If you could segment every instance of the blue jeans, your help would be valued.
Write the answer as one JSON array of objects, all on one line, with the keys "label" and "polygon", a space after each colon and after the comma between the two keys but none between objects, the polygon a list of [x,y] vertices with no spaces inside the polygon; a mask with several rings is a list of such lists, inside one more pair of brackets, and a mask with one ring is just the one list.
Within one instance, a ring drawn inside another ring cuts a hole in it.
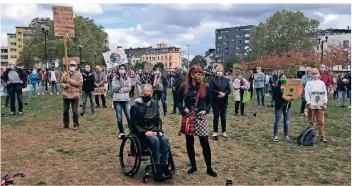
[{"label": "blue jeans", "polygon": [[2,86],[4,95],[8,95],[7,94],[6,81],[2,80]]},{"label": "blue jeans", "polygon": [[27,98],[28,99],[32,98],[30,97],[36,98],[36,91],[38,84],[36,83],[34,84],[30,84],[29,91]]},{"label": "blue jeans", "polygon": [[155,164],[165,163],[167,162],[169,147],[169,140],[167,136],[160,136],[162,137],[156,136],[145,136],[145,139],[150,143],[148,143],[150,148],[151,148],[153,159]]},{"label": "blue jeans", "polygon": [[10,99],[10,94],[7,94],[6,96],[5,105],[3,106],[8,107]]},{"label": "blue jeans", "polygon": [[278,128],[280,123],[281,117],[282,114],[284,118],[284,136],[288,136],[289,124],[290,114],[290,110],[287,110],[287,113],[284,109],[283,111],[280,107],[280,109],[275,109],[275,115],[274,132],[274,137],[278,135]]},{"label": "blue jeans", "polygon": [[49,82],[51,83],[51,93],[54,93],[54,86],[57,94],[58,92],[58,88],[57,83],[58,82],[54,81]]},{"label": "blue jeans", "polygon": [[122,111],[124,112],[128,123],[128,127],[131,133],[130,116],[130,102],[128,101],[114,101],[114,107],[116,112],[117,122],[119,133],[124,133],[124,129],[122,121]]},{"label": "blue jeans", "polygon": [[159,106],[159,101],[158,103],[159,99],[160,99],[162,103],[164,113],[167,113],[167,106],[165,96],[166,96],[164,91],[154,91],[155,100]]},{"label": "blue jeans", "polygon": [[264,88],[258,88],[254,89],[256,90],[257,103],[259,107],[261,105],[260,102],[260,97],[262,100],[261,101],[263,107],[264,105]]},{"label": "blue jeans", "polygon": [[264,89],[265,93],[266,95],[268,93],[269,85],[270,84],[265,84],[265,88],[264,86],[265,90]]},{"label": "blue jeans", "polygon": [[347,91],[338,91],[338,93],[337,103],[336,103],[338,107],[341,103],[342,101],[342,106],[346,106],[346,101]]}]

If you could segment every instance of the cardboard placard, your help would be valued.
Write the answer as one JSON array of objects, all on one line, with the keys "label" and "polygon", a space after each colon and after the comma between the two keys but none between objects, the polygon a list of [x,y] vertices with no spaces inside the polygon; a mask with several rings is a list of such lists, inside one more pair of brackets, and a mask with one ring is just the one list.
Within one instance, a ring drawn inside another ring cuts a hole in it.
[{"label": "cardboard placard", "polygon": [[61,6],[54,6],[52,7],[53,11],[53,16],[54,28],[54,32],[55,36],[64,37],[74,37],[74,28],[73,11],[73,7]]},{"label": "cardboard placard", "polygon": [[302,95],[303,87],[301,83],[301,79],[288,79],[286,84],[284,90],[283,96],[290,98],[295,99],[301,96]]},{"label": "cardboard placard", "polygon": [[120,65],[128,63],[127,57],[123,48],[118,48],[114,51],[109,51],[101,54],[103,55],[103,56],[108,69],[110,69],[114,67],[118,67]]},{"label": "cardboard placard", "polygon": [[312,109],[322,109],[323,106],[325,102],[325,92],[312,92],[311,95],[311,101]]},{"label": "cardboard placard", "polygon": [[152,71],[153,69],[153,65],[148,63],[144,63],[144,69],[147,70]]},{"label": "cardboard placard", "polygon": [[105,85],[104,87],[100,87],[93,89],[95,90],[95,94],[93,95],[106,95],[107,89],[106,91]]},{"label": "cardboard placard", "polygon": [[[68,62],[73,61],[75,61],[78,65],[80,62],[80,58],[78,57],[68,57],[67,60]],[[63,64],[66,64],[65,58],[63,58],[62,61]]]}]

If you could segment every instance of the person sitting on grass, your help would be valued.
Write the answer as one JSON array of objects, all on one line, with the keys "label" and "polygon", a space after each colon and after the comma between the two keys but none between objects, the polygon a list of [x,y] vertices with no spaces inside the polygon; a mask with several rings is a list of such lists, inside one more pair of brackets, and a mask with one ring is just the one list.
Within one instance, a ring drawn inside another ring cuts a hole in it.
[{"label": "person sitting on grass", "polygon": [[152,99],[153,87],[149,84],[145,84],[142,91],[142,97],[135,99],[134,103],[131,107],[130,113],[131,121],[132,133],[136,135],[141,142],[144,143],[151,148],[153,158],[157,170],[162,166],[166,167],[168,158],[169,146],[169,141],[168,137],[163,134],[162,129],[162,125],[159,111],[157,102]]},{"label": "person sitting on grass", "polygon": [[287,82],[287,78],[285,74],[282,73],[279,78],[278,85],[274,88],[273,93],[273,97],[275,104],[275,113],[274,134],[274,140],[275,142],[279,141],[278,136],[278,128],[281,118],[281,114],[283,115],[284,119],[284,137],[285,141],[290,141],[288,134],[289,132],[289,126],[290,114],[291,102],[292,98],[288,98],[283,96],[284,91],[286,82]]}]

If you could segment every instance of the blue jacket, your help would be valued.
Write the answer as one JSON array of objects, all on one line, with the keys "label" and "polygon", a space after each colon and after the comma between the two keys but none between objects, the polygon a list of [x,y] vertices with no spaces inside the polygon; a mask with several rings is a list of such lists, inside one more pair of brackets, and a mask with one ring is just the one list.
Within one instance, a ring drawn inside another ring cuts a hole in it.
[{"label": "blue jacket", "polygon": [[38,84],[39,80],[39,76],[38,73],[34,74],[35,73],[31,73],[29,76],[29,81],[30,79],[31,84]]}]

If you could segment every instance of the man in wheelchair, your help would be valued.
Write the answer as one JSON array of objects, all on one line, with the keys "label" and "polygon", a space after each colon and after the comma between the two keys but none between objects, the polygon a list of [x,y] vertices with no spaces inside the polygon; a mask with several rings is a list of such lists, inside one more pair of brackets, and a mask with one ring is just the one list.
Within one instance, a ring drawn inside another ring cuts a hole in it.
[{"label": "man in wheelchair", "polygon": [[157,102],[152,99],[153,88],[150,84],[146,84],[143,88],[141,98],[135,99],[134,103],[131,107],[130,113],[131,119],[132,133],[137,136],[142,145],[140,146],[146,146],[150,148],[152,153],[152,157],[155,165],[157,175],[160,179],[164,179],[168,178],[171,174],[167,167],[169,147],[168,137],[163,134],[162,129],[162,125]]}]

